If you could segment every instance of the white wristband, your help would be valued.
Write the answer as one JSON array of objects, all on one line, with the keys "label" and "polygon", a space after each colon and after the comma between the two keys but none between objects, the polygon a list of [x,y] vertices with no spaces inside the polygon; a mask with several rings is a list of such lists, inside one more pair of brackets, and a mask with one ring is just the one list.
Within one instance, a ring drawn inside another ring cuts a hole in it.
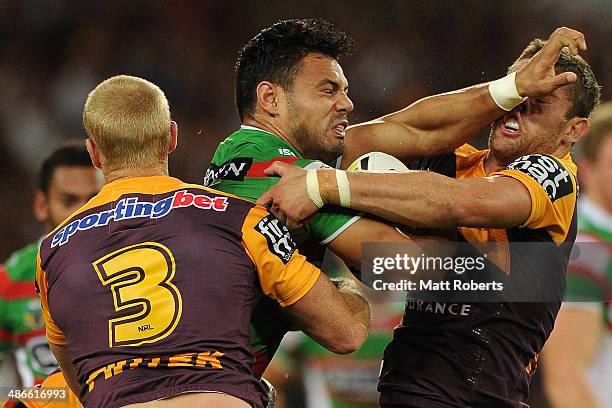
[{"label": "white wristband", "polygon": [[519,95],[516,85],[516,72],[512,72],[512,73],[504,77],[489,83],[488,89],[491,96],[496,104],[502,109],[506,111],[509,111],[524,102],[527,98]]},{"label": "white wristband", "polygon": [[336,178],[338,186],[339,195],[340,201],[340,205],[343,207],[350,207],[351,203],[351,197],[350,186],[346,172],[341,170],[336,170]]},{"label": "white wristband", "polygon": [[322,208],[324,204],[322,198],[320,194],[319,185],[317,174],[317,170],[313,169],[307,171],[306,179],[307,191],[308,195],[317,208]]}]

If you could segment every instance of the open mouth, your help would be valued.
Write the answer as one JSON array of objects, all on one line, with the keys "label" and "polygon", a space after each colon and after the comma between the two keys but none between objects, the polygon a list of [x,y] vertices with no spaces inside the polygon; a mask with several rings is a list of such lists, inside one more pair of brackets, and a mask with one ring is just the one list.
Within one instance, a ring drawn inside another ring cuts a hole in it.
[{"label": "open mouth", "polygon": [[507,115],[500,121],[500,128],[503,134],[508,136],[515,137],[521,135],[521,129],[520,124],[518,118],[514,115]]},{"label": "open mouth", "polygon": [[348,121],[344,120],[343,121],[337,122],[332,128],[339,136],[343,138],[345,135],[346,128],[348,127]]}]

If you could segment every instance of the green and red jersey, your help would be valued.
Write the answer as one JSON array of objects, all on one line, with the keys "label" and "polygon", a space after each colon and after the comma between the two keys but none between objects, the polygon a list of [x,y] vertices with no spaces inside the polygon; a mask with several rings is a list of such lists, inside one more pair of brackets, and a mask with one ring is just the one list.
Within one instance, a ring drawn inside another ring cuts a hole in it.
[{"label": "green and red jersey", "polygon": [[[306,159],[292,146],[280,138],[268,132],[249,126],[241,126],[240,130],[232,134],[219,145],[214,155],[210,166],[205,175],[204,185],[234,194],[250,201],[254,202],[266,191],[278,182],[279,178],[267,176],[263,171],[274,162],[279,161],[308,169],[326,166],[321,161]],[[330,242],[359,218],[359,214],[352,210],[338,207],[324,208],[311,219],[303,232],[303,239],[311,238],[323,245]]]},{"label": "green and red jersey", "polygon": [[597,354],[586,371],[586,377],[601,406],[612,406],[612,347],[612,215],[600,207],[585,196],[578,203],[578,235],[576,240],[579,253],[569,265],[564,309],[573,308],[588,309],[602,316],[602,333]]},{"label": "green and red jersey", "polygon": [[4,265],[0,265],[0,359],[4,358],[9,353],[15,351],[19,372],[23,386],[29,386],[39,383],[57,367],[57,363],[51,352],[46,339],[44,323],[41,312],[40,302],[35,290],[34,284],[36,265],[36,257],[39,243],[35,242],[12,254]]},{"label": "green and red jersey", "polygon": [[[318,168],[326,165],[319,161],[306,159],[292,146],[274,134],[249,126],[242,126],[239,130],[230,135],[218,146],[204,179],[204,185],[222,191],[230,193],[254,202],[266,191],[278,182],[279,178],[267,176],[263,171],[276,160],[306,168]],[[264,298],[255,306],[251,323],[251,345],[257,360],[253,369],[255,375],[261,375],[276,351],[284,335],[290,327],[290,323],[274,303]],[[293,238],[305,255],[312,255],[310,248],[326,244],[330,242],[361,217],[356,211],[337,207],[329,208],[323,207],[308,223],[302,230],[292,231]],[[309,256],[311,262],[317,261]]]},{"label": "green and red jersey", "polygon": [[[578,248],[585,254],[578,257],[570,265],[566,290],[566,300],[573,301],[593,301],[604,302],[611,299],[612,287],[612,254],[610,254],[610,243],[612,243],[612,217],[586,197],[580,200],[578,207],[578,235],[576,241],[580,243]],[[604,310],[604,315],[608,329],[612,331],[612,317],[608,310]]]}]

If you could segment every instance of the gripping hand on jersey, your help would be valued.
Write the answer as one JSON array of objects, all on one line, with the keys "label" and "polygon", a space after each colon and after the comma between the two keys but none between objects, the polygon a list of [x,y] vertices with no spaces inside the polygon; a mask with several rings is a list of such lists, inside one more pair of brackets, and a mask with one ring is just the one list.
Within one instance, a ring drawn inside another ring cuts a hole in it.
[{"label": "gripping hand on jersey", "polygon": [[318,208],[309,197],[306,186],[306,170],[296,166],[290,165],[280,162],[275,162],[264,171],[268,176],[277,176],[281,178],[279,182],[262,195],[256,203],[265,206],[282,222],[290,229],[294,229],[301,226],[305,220],[316,212]]}]

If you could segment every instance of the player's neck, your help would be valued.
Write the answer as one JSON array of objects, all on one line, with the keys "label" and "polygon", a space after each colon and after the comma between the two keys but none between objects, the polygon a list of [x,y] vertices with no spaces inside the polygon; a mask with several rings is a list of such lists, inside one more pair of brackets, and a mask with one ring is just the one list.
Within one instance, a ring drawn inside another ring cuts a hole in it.
[{"label": "player's neck", "polygon": [[103,168],[104,179],[107,184],[120,179],[139,177],[162,176],[169,176],[168,165],[167,160],[166,162],[153,165],[136,168],[107,170]]},{"label": "player's neck", "polygon": [[485,158],[484,163],[484,169],[487,176],[495,172],[503,170],[506,166],[508,164],[501,160],[497,157],[495,155],[491,150]]},{"label": "player's neck", "polygon": [[251,126],[265,131],[274,135],[281,139],[294,148],[298,149],[295,144],[289,136],[288,138],[288,132],[285,131],[282,126],[280,126],[273,121],[262,119],[261,116],[255,115],[253,117],[245,118],[242,124],[247,126]]}]

